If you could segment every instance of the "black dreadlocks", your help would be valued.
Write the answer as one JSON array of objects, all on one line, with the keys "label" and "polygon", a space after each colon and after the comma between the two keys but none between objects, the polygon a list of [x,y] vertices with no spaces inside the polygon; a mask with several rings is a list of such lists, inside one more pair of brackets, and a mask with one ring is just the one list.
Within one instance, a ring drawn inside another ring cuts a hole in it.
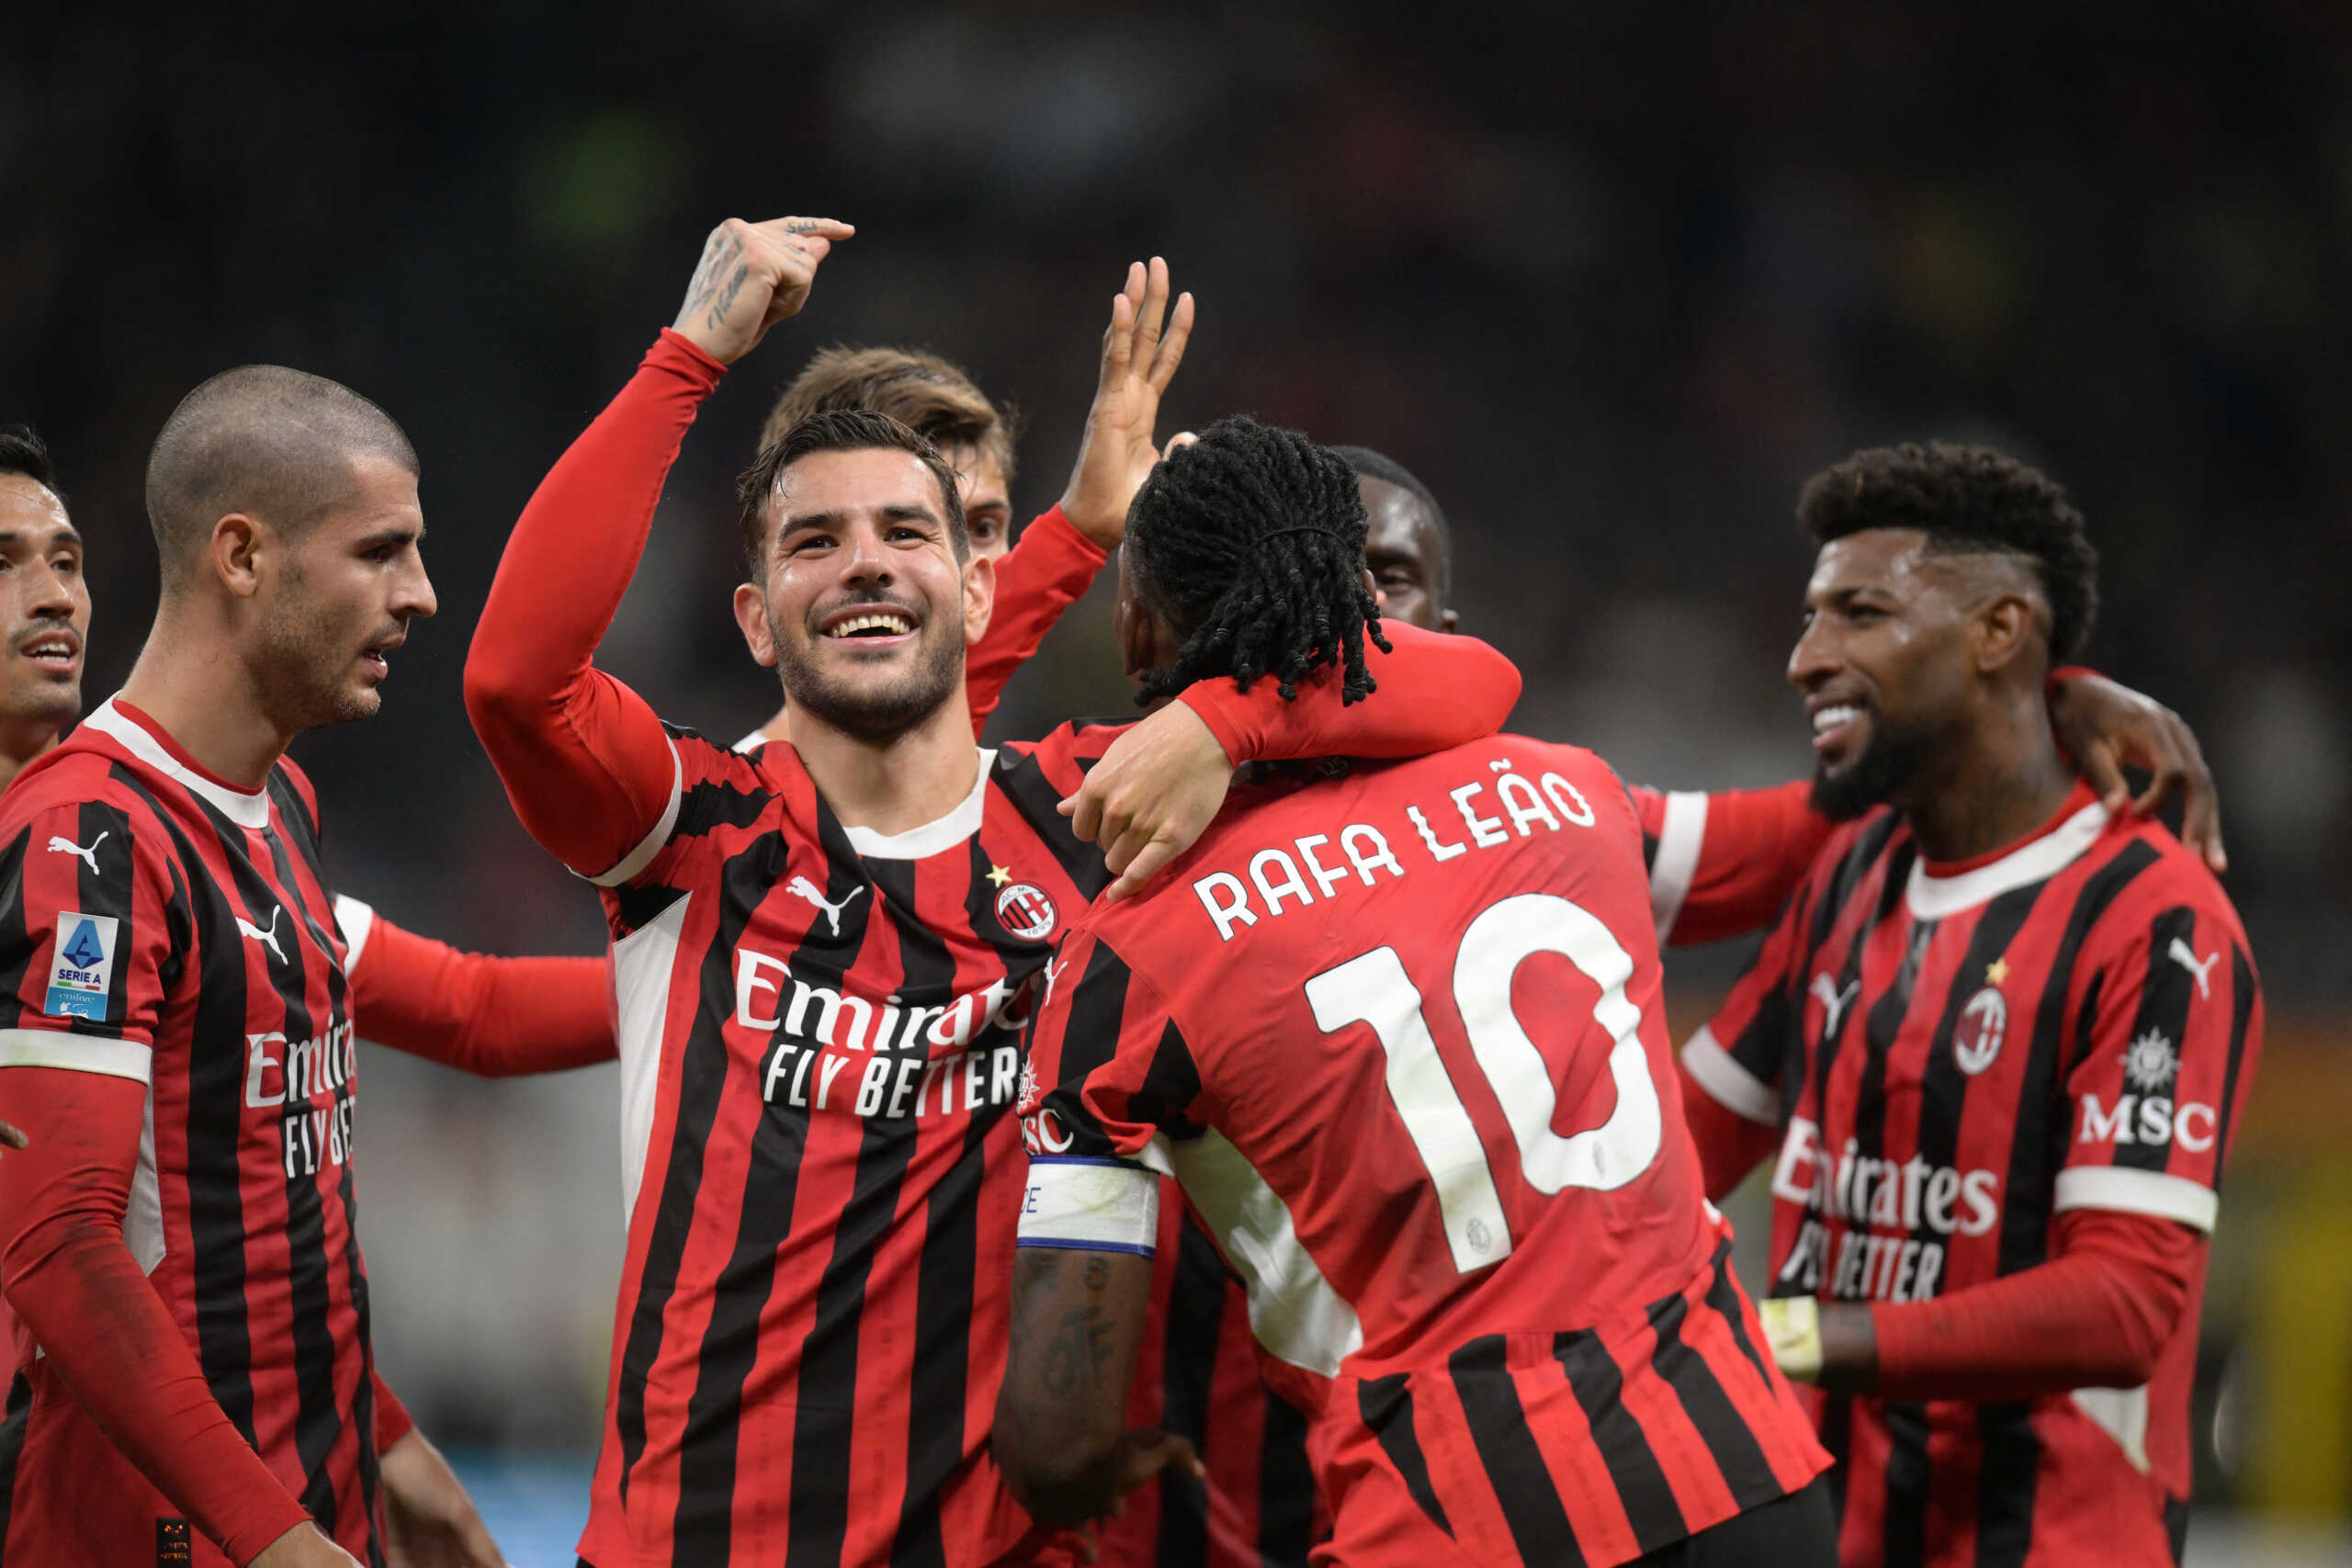
[{"label": "black dreadlocks", "polygon": [[1358,701],[1376,689],[1363,660],[1365,637],[1386,652],[1375,601],[1362,581],[1367,519],[1354,472],[1343,458],[1300,434],[1238,414],[1220,421],[1154,468],[1131,504],[1125,540],[1141,600],[1183,639],[1173,666],[1143,676],[1141,700],[1148,703],[1172,696],[1198,680],[1232,675],[1245,689],[1261,675],[1275,675],[1284,699],[1295,699],[1297,683],[1320,666],[1340,665],[1342,704]]}]

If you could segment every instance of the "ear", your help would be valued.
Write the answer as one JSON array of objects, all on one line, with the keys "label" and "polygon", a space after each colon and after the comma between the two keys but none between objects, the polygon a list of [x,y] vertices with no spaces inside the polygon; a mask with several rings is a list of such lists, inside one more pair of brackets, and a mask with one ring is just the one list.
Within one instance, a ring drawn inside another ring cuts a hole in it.
[{"label": "ear", "polygon": [[258,557],[271,540],[266,528],[259,520],[240,513],[232,513],[219,519],[208,542],[207,559],[214,574],[235,598],[252,598],[261,588]]},{"label": "ear", "polygon": [[777,662],[777,654],[768,620],[764,595],[757,585],[744,581],[733,592],[732,607],[739,627],[756,663],[763,667],[774,667]]},{"label": "ear", "polygon": [[1973,664],[1980,673],[1990,675],[2014,665],[2032,643],[2039,615],[2034,600],[2027,594],[2011,592],[1997,595],[1980,607],[1973,620],[1972,634]]},{"label": "ear", "polygon": [[1118,592],[1114,614],[1114,636],[1120,650],[1124,674],[1131,679],[1159,666],[1156,619],[1133,592],[1131,579],[1124,567],[1125,559],[1123,552]]},{"label": "ear", "polygon": [[1442,633],[1453,634],[1457,632],[1459,625],[1459,612],[1449,608],[1440,613],[1440,628]]},{"label": "ear", "polygon": [[995,590],[996,564],[992,558],[974,553],[963,568],[965,637],[967,652],[984,637],[992,618]]}]

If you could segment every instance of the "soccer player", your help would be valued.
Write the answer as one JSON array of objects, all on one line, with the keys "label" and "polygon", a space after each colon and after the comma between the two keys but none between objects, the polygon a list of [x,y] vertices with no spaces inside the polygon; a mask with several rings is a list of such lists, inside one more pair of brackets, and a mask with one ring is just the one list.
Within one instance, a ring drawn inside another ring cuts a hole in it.
[{"label": "soccer player", "polygon": [[[1156,1342],[1139,1367],[1133,1425],[1177,1427],[1192,1439],[1206,1468],[1206,1484],[1172,1471],[1160,1487],[1127,1499],[1117,1517],[1099,1526],[1099,1545],[1111,1559],[1181,1568],[1304,1568],[1318,1529],[1302,1417],[1261,1382],[1243,1291],[1182,1203],[1170,1203],[1153,1299]],[[988,636],[967,651],[966,686],[977,725],[995,704],[995,694],[1069,605],[1083,594],[1125,533],[1125,508],[1087,510],[1074,492],[1032,521],[1008,553],[1018,422],[992,403],[962,368],[926,352],[890,347],[821,350],[777,399],[762,432],[763,447],[817,412],[858,410],[888,415],[929,440],[956,475],[972,553],[996,561],[996,599]],[[1132,269],[1125,290],[1136,321],[1159,321],[1169,310],[1166,265]],[[789,738],[787,707],[736,746],[739,750]],[[1192,318],[1180,300],[1165,343],[1171,363],[1181,362]]]},{"label": "soccer player", "polygon": [[2264,1008],[2239,919],[2207,866],[2156,821],[2114,813],[2053,744],[2041,700],[2049,668],[2080,648],[2095,615],[2097,555],[2060,487],[2028,467],[1985,448],[1930,445],[1867,450],[1814,478],[1797,509],[1819,551],[1790,670],[1815,737],[1814,804],[1844,824],[1823,848],[1756,963],[1682,1058],[1713,1105],[1693,1110],[1713,1193],[1772,1156],[1770,1324],[1781,1368],[1812,1384],[1824,1438],[1841,1461],[1841,1558],[1849,1564],[2140,1564],[2179,1562],[2190,1481],[2189,1408],[2199,1300],[2222,1168],[2258,1057]]},{"label": "soccer player", "polygon": [[[662,724],[640,699],[591,660],[642,553],[664,477],[702,400],[774,323],[795,313],[844,224],[801,218],[716,229],[682,310],[628,386],[548,474],[514,531],[478,628],[466,675],[469,712],[525,824],[553,854],[605,888],[619,999],[629,1237],[616,1316],[607,1426],[582,1556],[603,1568],[775,1561],[987,1562],[1021,1547],[1031,1528],[988,1463],[984,1441],[1002,1364],[1010,1239],[1018,1200],[1018,1029],[1058,930],[1110,877],[1055,808],[1116,738],[1189,757],[1177,782],[1223,781],[1238,758],[1447,745],[1499,725],[1519,682],[1499,655],[1433,637],[1376,662],[1381,701],[1346,706],[1326,687],[1300,704],[1219,688],[1134,727],[1068,726],[1039,745],[976,749],[965,692],[965,649],[988,625],[993,569],[963,540],[956,479],[919,435],[870,413],[820,413],[766,449],[742,482],[742,529],[753,581],[737,594],[738,619],[755,659],[776,667],[794,709],[791,742],[741,754]],[[1103,382],[1075,488],[1120,510],[1155,456],[1150,430],[1170,363],[1160,323],[1115,299]]]},{"label": "soccer player", "polygon": [[[1034,1082],[1021,1100],[1032,1160],[995,1450],[1016,1492],[1041,1519],[1083,1518],[1168,1451],[1166,1435],[1120,1431],[1156,1230],[1157,1168],[1171,1170],[1249,1283],[1257,1331],[1280,1367],[1325,1386],[1309,1444],[1334,1530],[1317,1559],[1340,1564],[1770,1563],[1820,1562],[1830,1545],[1824,1455],[1792,1390],[1760,1356],[1760,1327],[1728,1268],[1730,1230],[1702,1198],[1696,1153],[1681,1132],[1638,819],[1622,784],[1590,752],[1503,735],[1408,762],[1306,772],[1247,791],[1146,893],[1082,916],[1058,954],[1032,1032]],[[1293,684],[1326,662],[1360,687],[1363,627],[1377,624],[1363,561],[1366,514],[1346,463],[1297,434],[1231,418],[1170,458],[1137,495],[1121,565],[1121,648],[1145,695],[1163,701],[1225,675]]]},{"label": "soccer player", "polygon": [[[59,751],[57,737],[79,715],[82,638],[90,615],[81,550],[44,446],[23,426],[0,431],[0,614],[11,657],[0,663],[0,770],[14,780],[0,850],[9,914],[0,934],[21,977],[54,939],[102,947],[108,992],[19,984],[0,1043],[4,1092],[60,1140],[0,1192],[8,1298],[36,1298],[16,1337],[17,1371],[0,1440],[0,1547],[47,1563],[138,1548],[208,1553],[188,1533],[223,1517],[283,1517],[288,1494],[360,1551],[371,1492],[380,1498],[390,1560],[495,1563],[500,1556],[461,1485],[370,1369],[371,1438],[347,1430],[364,1398],[341,1380],[369,1363],[357,1252],[328,1238],[347,1201],[352,1030],[478,1073],[526,1073],[611,1056],[601,960],[487,960],[401,931],[353,899],[323,900],[313,857],[315,803],[294,764],[265,765],[258,795],[204,769],[157,715],[195,713],[198,744],[221,750],[216,728],[262,707],[253,694],[157,675],[159,659],[219,661],[272,694],[268,721],[373,705],[369,682],[334,683],[344,649],[287,643],[304,618],[351,639],[431,604],[413,551],[413,457],[382,412],[333,382],[251,367],[199,388],[159,440],[150,488],[159,547],[176,569],[142,671]],[[67,1308],[99,1325],[120,1322],[138,1359],[83,1387],[91,1327],[70,1322],[62,1348],[47,1336]],[[159,1294],[184,1348],[137,1339],[143,1303],[111,1300],[116,1291]],[[273,1025],[208,1065],[193,1032],[265,1015]],[[313,1531],[281,1536],[276,1556],[348,1562]],[[222,584],[211,553],[224,530],[244,554],[245,577]],[[201,1436],[179,1481],[151,1464],[193,1434]],[[138,1365],[163,1375],[145,1409],[121,1381]],[[109,1450],[81,1405],[129,1432],[125,1457]],[[254,1332],[296,1343],[254,1357]],[[124,1477],[126,1455],[164,1495]],[[256,601],[241,624],[223,598]],[[85,1508],[109,1528],[83,1537]],[[71,849],[70,882],[49,865]]]}]

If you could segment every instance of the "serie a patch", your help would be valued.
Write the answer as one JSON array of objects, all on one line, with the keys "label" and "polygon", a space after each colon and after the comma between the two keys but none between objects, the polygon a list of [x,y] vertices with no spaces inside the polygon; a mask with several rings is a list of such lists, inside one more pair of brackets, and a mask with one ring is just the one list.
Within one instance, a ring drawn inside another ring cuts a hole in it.
[{"label": "serie a patch", "polygon": [[48,1015],[105,1021],[108,1015],[110,983],[118,949],[118,919],[64,910],[58,916],[55,929],[57,935],[42,1011]]}]

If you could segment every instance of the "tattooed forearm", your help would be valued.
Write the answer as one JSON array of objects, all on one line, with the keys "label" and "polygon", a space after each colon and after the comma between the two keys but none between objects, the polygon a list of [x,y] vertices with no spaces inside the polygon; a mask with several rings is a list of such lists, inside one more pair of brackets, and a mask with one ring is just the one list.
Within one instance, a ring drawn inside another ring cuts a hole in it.
[{"label": "tattooed forearm", "polygon": [[1068,1314],[1044,1348],[1040,1379],[1047,1392],[1060,1396],[1079,1388],[1099,1386],[1102,1380],[1102,1368],[1114,1354],[1110,1339],[1112,1326],[1102,1307],[1089,1306]]},{"label": "tattooed forearm", "polygon": [[1091,1292],[1100,1292],[1108,1285],[1109,1272],[1107,1260],[1098,1255],[1087,1259],[1084,1285]]}]

